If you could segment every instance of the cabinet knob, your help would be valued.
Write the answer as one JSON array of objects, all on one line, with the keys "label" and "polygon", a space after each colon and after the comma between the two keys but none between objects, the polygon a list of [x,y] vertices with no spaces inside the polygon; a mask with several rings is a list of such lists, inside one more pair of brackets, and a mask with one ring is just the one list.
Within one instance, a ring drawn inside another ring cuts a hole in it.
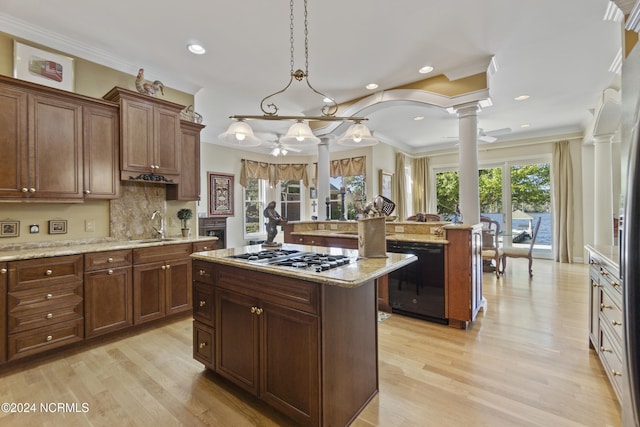
[{"label": "cabinet knob", "polygon": [[204,307],[206,305],[206,301],[202,300],[199,302],[199,306],[202,307]]},{"label": "cabinet knob", "polygon": [[168,263],[166,266],[167,269],[170,269],[171,267],[170,263],[169,265]]},{"label": "cabinet knob", "polygon": [[207,343],[205,342],[200,342],[198,346],[199,349],[202,349],[207,346]]},{"label": "cabinet knob", "polygon": [[620,283],[616,282],[613,282],[611,283],[613,287],[617,287],[621,286]]},{"label": "cabinet knob", "polygon": [[299,238],[299,240],[298,241],[302,243],[303,242],[303,238]]},{"label": "cabinet knob", "polygon": [[256,313],[257,308],[255,307],[251,307],[250,310],[251,313]]},{"label": "cabinet knob", "polygon": [[48,342],[51,341],[53,337],[50,335],[49,335],[44,339]]},{"label": "cabinet knob", "polygon": [[601,287],[601,285],[598,285],[600,284],[594,282],[592,285],[594,288]]},{"label": "cabinet knob", "polygon": [[608,309],[612,309],[612,306],[605,305],[603,302],[600,306],[601,310]]},{"label": "cabinet knob", "polygon": [[109,257],[109,259],[108,257],[106,261],[109,263],[112,263],[113,262],[113,258]]},{"label": "cabinet knob", "polygon": [[111,269],[110,268],[107,272],[108,275],[113,275],[114,271]]},{"label": "cabinet knob", "polygon": [[167,267],[164,265],[162,266],[161,267],[162,270],[166,270]]},{"label": "cabinet knob", "polygon": [[615,321],[612,321],[612,325],[615,326],[621,326],[622,324],[621,322],[617,321],[613,320]]},{"label": "cabinet knob", "polygon": [[206,275],[206,271],[201,269],[199,270],[199,274],[200,276],[204,276]]},{"label": "cabinet knob", "polygon": [[46,270],[45,275],[49,276],[53,274],[53,271],[51,270]]},{"label": "cabinet knob", "polygon": [[0,274],[5,274],[7,273],[7,269],[6,268],[2,268],[1,270],[0,268]]},{"label": "cabinet knob", "polygon": [[24,193],[27,193],[29,191],[28,188],[24,187],[22,189],[21,187],[21,191]]},{"label": "cabinet knob", "polygon": [[36,189],[32,187],[32,188],[29,189],[30,194],[31,193],[35,193],[36,191]]},{"label": "cabinet knob", "polygon": [[208,246],[204,246],[203,249],[204,251],[208,251],[209,250]]},{"label": "cabinet knob", "polygon": [[46,295],[46,299],[49,300],[53,298],[53,295],[50,293]]},{"label": "cabinet knob", "polygon": [[613,376],[621,376],[623,375],[619,372],[613,369],[611,371]]},{"label": "cabinet knob", "polygon": [[607,352],[611,353],[613,351],[610,349],[606,348],[602,346],[600,348],[601,353],[602,352]]},{"label": "cabinet knob", "polygon": [[91,190],[85,190],[84,193],[87,194],[91,194]]},{"label": "cabinet knob", "polygon": [[46,316],[47,319],[49,319],[53,318],[53,314],[52,313],[48,313]]}]

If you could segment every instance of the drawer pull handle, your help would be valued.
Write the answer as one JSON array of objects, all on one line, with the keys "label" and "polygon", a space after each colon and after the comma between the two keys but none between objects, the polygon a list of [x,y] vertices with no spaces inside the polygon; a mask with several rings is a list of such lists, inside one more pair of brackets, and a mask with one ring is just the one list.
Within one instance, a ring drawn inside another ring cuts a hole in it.
[{"label": "drawer pull handle", "polygon": [[199,274],[200,276],[204,276],[206,275],[206,271],[202,269],[199,270]]},{"label": "drawer pull handle", "polygon": [[48,342],[50,341],[54,338],[50,335],[49,335],[44,339]]},{"label": "drawer pull handle", "polygon": [[255,312],[257,315],[261,315],[263,311],[264,310],[260,308],[256,308]]},{"label": "drawer pull handle", "polygon": [[613,326],[618,326],[622,325],[622,323],[618,321],[614,320],[615,321],[612,321]]},{"label": "drawer pull handle", "polygon": [[53,318],[53,314],[52,313],[48,313],[46,316],[47,319],[49,319]]},{"label": "drawer pull handle", "polygon": [[612,286],[614,287],[618,287],[621,286],[620,283],[616,282],[612,282]]},{"label": "drawer pull handle", "polygon": [[613,369],[612,368],[612,372],[611,370],[613,376],[621,376],[623,375],[619,372]]},{"label": "drawer pull handle", "polygon": [[88,190],[88,189],[83,192],[88,195],[91,194],[91,190]]},{"label": "drawer pull handle", "polygon": [[250,312],[252,313],[256,313],[257,308],[255,307],[251,307]]},{"label": "drawer pull handle", "polygon": [[202,300],[199,302],[199,306],[202,307],[204,307],[206,305],[206,301]]},{"label": "drawer pull handle", "polygon": [[110,263],[114,262],[113,261],[113,258],[109,257],[108,259],[107,257],[107,262]]},{"label": "drawer pull handle", "polygon": [[209,250],[208,246],[204,246],[203,249],[204,251],[208,251]]},{"label": "drawer pull handle", "polygon": [[53,274],[53,271],[51,270],[46,270],[45,275],[49,276]]},{"label": "drawer pull handle", "polygon": [[49,294],[46,295],[46,299],[49,300],[53,298],[53,295],[49,293]]},{"label": "drawer pull handle", "polygon": [[597,288],[597,287],[601,287],[601,285],[598,285],[600,284],[594,282],[592,285],[592,287]]},{"label": "drawer pull handle", "polygon": [[601,310],[608,309],[612,309],[612,306],[606,305],[603,303],[600,306]]},{"label": "drawer pull handle", "polygon": [[611,349],[607,348],[606,348],[603,346],[601,346],[600,349],[601,352],[607,352],[611,353],[612,351]]},{"label": "drawer pull handle", "polygon": [[36,192],[36,189],[35,188],[31,188],[30,187],[29,192],[34,193]]},{"label": "drawer pull handle", "polygon": [[20,190],[24,193],[27,193],[28,191],[29,190],[25,187],[24,187]]},{"label": "drawer pull handle", "polygon": [[607,276],[608,278],[609,274],[607,272],[603,271],[602,271],[599,273],[603,276]]},{"label": "drawer pull handle", "polygon": [[167,269],[170,269],[171,267],[170,263],[169,265],[168,263],[166,266]]},{"label": "drawer pull handle", "polygon": [[2,268],[1,270],[0,268],[0,274],[5,274],[7,273],[7,269],[6,268]]},{"label": "drawer pull handle", "polygon": [[200,342],[198,346],[200,350],[201,349],[202,349],[207,346],[207,343],[205,342]]},{"label": "drawer pull handle", "polygon": [[166,270],[167,267],[164,265],[162,266],[161,267],[162,270]]},{"label": "drawer pull handle", "polygon": [[109,269],[107,273],[109,274],[107,275],[113,275],[114,271],[111,269]]}]

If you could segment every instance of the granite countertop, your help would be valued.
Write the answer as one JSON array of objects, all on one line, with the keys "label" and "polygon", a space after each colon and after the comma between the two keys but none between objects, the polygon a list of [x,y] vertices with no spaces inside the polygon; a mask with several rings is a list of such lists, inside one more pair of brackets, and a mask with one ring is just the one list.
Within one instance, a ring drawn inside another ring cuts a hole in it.
[{"label": "granite countertop", "polygon": [[98,240],[66,242],[55,242],[43,244],[31,243],[22,248],[12,249],[4,249],[0,247],[0,262],[57,256],[72,255],[95,252],[101,252],[115,250],[129,249],[185,243],[189,243],[219,240],[214,236],[206,236],[180,237],[176,236],[163,239],[120,240],[112,240],[108,239]]},{"label": "granite countertop", "polygon": [[[386,240],[396,241],[413,242],[444,244],[449,244],[448,240],[441,236],[437,236],[433,234],[405,233],[386,233]],[[293,236],[311,236],[335,238],[358,239],[358,233],[350,231],[328,230],[308,230],[306,231],[294,231],[290,233]]]},{"label": "granite countertop", "polygon": [[191,255],[194,259],[243,268],[250,270],[284,276],[319,283],[325,285],[335,285],[345,287],[357,287],[370,280],[380,277],[417,260],[417,256],[409,254],[387,253],[387,258],[359,258],[357,250],[292,244],[283,244],[281,249],[321,253],[332,255],[344,255],[355,259],[350,264],[318,273],[300,269],[270,266],[227,257],[231,255],[243,254],[249,252],[257,252],[264,249],[261,245],[256,245],[210,251],[198,252]]}]

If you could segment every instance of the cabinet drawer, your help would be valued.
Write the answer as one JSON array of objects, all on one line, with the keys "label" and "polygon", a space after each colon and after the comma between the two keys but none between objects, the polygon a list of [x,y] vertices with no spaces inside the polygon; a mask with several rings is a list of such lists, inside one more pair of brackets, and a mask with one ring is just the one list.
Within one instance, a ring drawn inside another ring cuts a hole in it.
[{"label": "cabinet drawer", "polygon": [[607,331],[608,328],[604,328],[600,330],[600,345],[598,352],[604,368],[616,393],[620,400],[622,387],[622,366],[621,349],[615,338],[612,338]]},{"label": "cabinet drawer", "polygon": [[192,243],[188,243],[184,244],[171,244],[167,245],[133,249],[133,264],[139,264],[164,261],[172,259],[183,258],[188,258],[192,250]]},{"label": "cabinet drawer", "polygon": [[15,291],[53,285],[70,282],[82,281],[83,271],[83,255],[74,255],[70,256],[56,257],[9,262],[9,291]]},{"label": "cabinet drawer", "polygon": [[193,313],[194,319],[206,324],[210,326],[214,326],[213,322],[214,320],[214,302],[213,287],[202,283],[194,282],[193,293]]},{"label": "cabinet drawer", "polygon": [[193,245],[193,252],[198,252],[216,250],[217,246],[217,241],[215,240],[209,240],[211,241],[199,242],[194,242]]},{"label": "cabinet drawer", "polygon": [[84,332],[83,329],[83,319],[79,319],[73,321],[58,323],[49,327],[45,327],[26,332],[9,335],[8,340],[8,359],[11,360],[27,356],[82,340]]},{"label": "cabinet drawer", "polygon": [[93,271],[111,268],[124,267],[132,265],[132,250],[117,250],[119,251],[114,251],[91,253],[85,254],[85,258],[84,263],[85,267],[85,271]]},{"label": "cabinet drawer", "polygon": [[206,325],[196,321],[193,321],[193,357],[209,368],[214,369],[214,336],[214,329]]},{"label": "cabinet drawer", "polygon": [[30,308],[53,306],[59,304],[65,304],[66,301],[79,299],[82,300],[83,296],[83,286],[82,282],[75,282],[40,288],[31,289],[24,291],[8,292],[8,312]]},{"label": "cabinet drawer", "polygon": [[316,283],[306,282],[275,275],[268,275],[239,268],[224,266],[218,266],[218,279],[215,286],[277,304],[315,314],[319,314],[319,287]]},{"label": "cabinet drawer", "polygon": [[616,338],[622,341],[623,337],[622,319],[623,315],[621,308],[608,292],[603,290],[601,295],[602,301],[600,307],[601,319],[601,323],[606,323],[614,333]]},{"label": "cabinet drawer", "polygon": [[83,298],[67,299],[64,303],[47,306],[38,306],[34,308],[22,309],[16,309],[8,313],[8,330],[9,334],[27,331],[47,326],[66,321],[77,320],[83,318]]},{"label": "cabinet drawer", "polygon": [[215,266],[211,263],[206,262],[198,260],[193,260],[192,267],[192,274],[193,280],[213,285],[215,284]]}]

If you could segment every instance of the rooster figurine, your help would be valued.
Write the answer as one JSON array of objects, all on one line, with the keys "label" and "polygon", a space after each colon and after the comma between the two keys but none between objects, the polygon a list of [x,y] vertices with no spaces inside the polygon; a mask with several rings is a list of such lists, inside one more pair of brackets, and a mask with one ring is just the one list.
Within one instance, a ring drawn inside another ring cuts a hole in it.
[{"label": "rooster figurine", "polygon": [[144,69],[140,68],[135,82],[136,88],[138,92],[149,95],[155,97],[157,92],[160,91],[163,96],[164,94],[164,87],[163,83],[157,80],[152,83],[144,80]]}]

